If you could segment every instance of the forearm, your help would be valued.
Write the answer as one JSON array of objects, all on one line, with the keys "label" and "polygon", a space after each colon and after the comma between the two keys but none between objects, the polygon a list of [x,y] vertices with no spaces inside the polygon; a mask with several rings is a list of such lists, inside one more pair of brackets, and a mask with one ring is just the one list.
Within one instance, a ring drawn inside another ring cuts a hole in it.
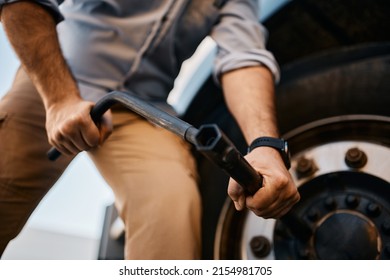
[{"label": "forearm", "polygon": [[[243,68],[229,72],[223,75],[222,79],[222,83],[225,94],[226,101],[230,110],[239,124],[249,145],[256,137],[266,136],[279,137],[277,127],[274,97],[274,84],[272,75],[266,67],[257,67]],[[257,215],[264,218],[279,218],[288,212],[294,204],[298,202],[300,198],[299,194],[290,174],[287,169],[278,151],[271,147],[262,147],[254,150],[245,156],[248,161],[263,177],[263,186],[252,196],[245,196],[243,191],[234,180],[230,180],[228,188],[228,193],[235,205],[236,209],[241,210],[245,207],[249,208]]]},{"label": "forearm", "polygon": [[31,1],[23,1],[4,5],[1,11],[1,20],[8,38],[20,60],[22,65],[29,75],[41,96],[47,109],[59,102],[71,98],[79,98],[77,87],[76,83],[63,57],[58,41],[56,29],[56,24],[51,14],[46,10],[37,4]]},{"label": "forearm", "polygon": [[252,67],[242,68],[232,71],[226,73],[221,76],[221,81],[227,106],[239,125],[248,144],[252,142],[255,138],[262,136],[270,136],[279,137],[276,118],[274,96],[274,85],[273,76],[267,68],[260,66]]}]

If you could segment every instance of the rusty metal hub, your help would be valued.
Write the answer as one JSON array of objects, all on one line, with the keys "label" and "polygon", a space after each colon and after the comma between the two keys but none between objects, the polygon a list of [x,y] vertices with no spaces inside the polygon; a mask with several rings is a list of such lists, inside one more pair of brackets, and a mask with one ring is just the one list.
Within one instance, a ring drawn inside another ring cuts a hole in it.
[{"label": "rusty metal hub", "polygon": [[375,176],[363,173],[351,172],[334,172],[317,177],[300,186],[300,191],[303,202],[293,209],[285,219],[298,219],[307,225],[311,232],[307,239],[295,235],[294,223],[286,223],[282,220],[277,221],[275,227],[274,243],[275,257],[281,259],[390,259],[384,247],[390,246],[390,236],[388,230],[388,225],[390,221],[390,207],[388,191],[390,187],[389,183]]}]

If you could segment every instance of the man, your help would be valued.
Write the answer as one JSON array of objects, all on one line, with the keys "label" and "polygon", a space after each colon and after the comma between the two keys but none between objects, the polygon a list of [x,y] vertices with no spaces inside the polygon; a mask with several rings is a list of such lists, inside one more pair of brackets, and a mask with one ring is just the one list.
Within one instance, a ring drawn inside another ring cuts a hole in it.
[{"label": "man", "polygon": [[[164,102],[183,61],[191,55],[201,40],[207,35],[211,35],[219,46],[213,74],[222,87],[227,104],[242,130],[248,143],[262,136],[278,138],[275,116],[273,83],[278,76],[277,64],[271,54],[264,49],[264,32],[257,19],[257,1],[247,0],[215,1],[158,0],[152,1],[96,0],[64,1],[59,11],[56,1],[42,0],[32,1],[0,0],[1,20],[6,33],[22,64],[11,89],[0,103],[0,111],[5,116],[0,122],[0,253],[4,250],[8,242],[17,235],[38,203],[78,152],[87,150],[99,170],[113,190],[117,209],[125,224],[126,234],[125,257],[129,259],[195,259],[200,257],[200,199],[197,188],[196,169],[187,144],[166,130],[156,127],[135,114],[116,107],[106,113],[99,124],[95,125],[89,115],[94,102],[111,90],[132,91],[151,103]],[[253,149],[246,158],[264,178],[263,187],[253,196],[245,197],[241,187],[231,179],[228,192],[239,211],[247,207],[256,214],[266,218],[283,216],[299,199],[299,195],[278,151],[272,147],[263,146]],[[52,144],[64,155],[54,163],[47,160],[46,153]]]}]

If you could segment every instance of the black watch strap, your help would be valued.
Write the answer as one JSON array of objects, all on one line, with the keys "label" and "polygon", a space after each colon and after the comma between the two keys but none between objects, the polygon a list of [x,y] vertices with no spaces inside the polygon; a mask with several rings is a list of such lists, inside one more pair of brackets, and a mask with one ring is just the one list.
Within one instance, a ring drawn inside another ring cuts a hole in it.
[{"label": "black watch strap", "polygon": [[260,137],[258,138],[257,138],[252,142],[248,148],[248,153],[251,152],[254,148],[265,146],[274,148],[279,151],[280,154],[282,158],[287,169],[289,169],[291,165],[290,160],[290,154],[288,148],[288,142],[283,139],[271,137]]}]

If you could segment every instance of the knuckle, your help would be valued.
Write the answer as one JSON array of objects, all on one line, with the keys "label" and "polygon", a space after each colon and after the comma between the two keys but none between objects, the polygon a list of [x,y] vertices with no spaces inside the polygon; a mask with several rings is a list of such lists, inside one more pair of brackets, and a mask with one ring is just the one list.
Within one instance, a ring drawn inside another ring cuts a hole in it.
[{"label": "knuckle", "polygon": [[67,120],[59,126],[58,130],[58,134],[59,133],[63,135],[71,135],[75,134],[75,131],[76,123],[73,118]]},{"label": "knuckle", "polygon": [[239,195],[237,190],[235,188],[229,187],[227,191],[227,192],[230,197],[235,198],[239,196],[237,195]]},{"label": "knuckle", "polygon": [[230,181],[229,185],[228,186],[227,192],[229,196],[233,197],[237,197],[241,195],[242,193],[241,187],[237,186],[239,185],[233,181]]},{"label": "knuckle", "polygon": [[277,186],[283,187],[289,184],[289,180],[290,181],[288,176],[286,176],[286,174],[280,172],[275,175],[275,182]]},{"label": "knuckle", "polygon": [[55,141],[59,142],[63,140],[64,138],[64,134],[62,129],[60,129],[55,131],[54,131],[52,135],[53,142],[54,141]]},{"label": "knuckle", "polygon": [[295,195],[293,203],[295,204],[299,202],[301,198],[300,194],[298,193],[300,192],[296,192],[296,195]]}]

